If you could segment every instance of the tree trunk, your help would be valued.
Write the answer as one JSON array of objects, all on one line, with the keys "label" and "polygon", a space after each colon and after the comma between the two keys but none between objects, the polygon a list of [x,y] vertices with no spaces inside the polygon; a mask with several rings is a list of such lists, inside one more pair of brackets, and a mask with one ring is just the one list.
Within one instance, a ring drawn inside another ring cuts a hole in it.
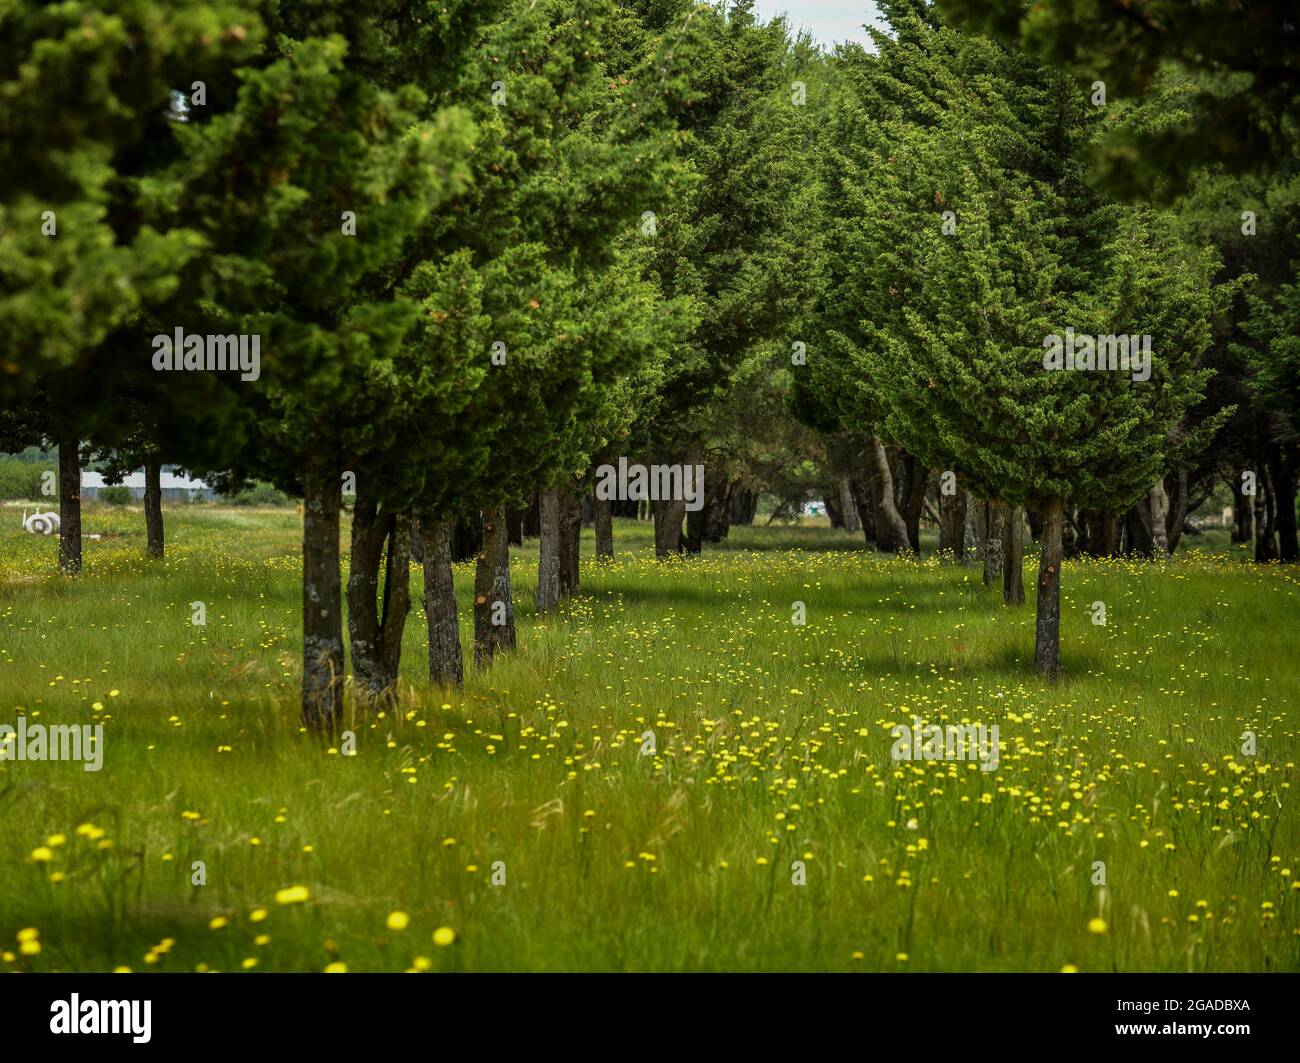
[{"label": "tree trunk", "polygon": [[1123,533],[1122,554],[1147,557],[1154,556],[1154,538],[1152,525],[1150,494],[1127,511],[1121,524]]},{"label": "tree trunk", "polygon": [[1013,606],[1025,603],[1023,578],[1024,531],[1025,525],[1024,506],[1008,506],[1003,533],[1003,548],[1002,567],[1004,602]]},{"label": "tree trunk", "polygon": [[987,527],[983,557],[983,579],[985,587],[992,587],[1001,582],[1003,559],[1003,545],[1005,540],[1008,511],[1008,505],[1000,501],[990,500],[987,505]]},{"label": "tree trunk", "polygon": [[966,563],[965,525],[969,494],[966,490],[960,488],[950,495],[943,494],[941,485],[939,497],[939,551],[948,558],[959,563]]},{"label": "tree trunk", "polygon": [[380,696],[390,689],[394,678],[384,673],[379,614],[377,600],[379,572],[385,544],[392,529],[392,513],[380,513],[378,504],[368,492],[359,486],[353,512],[347,591],[348,623],[352,670],[359,686],[369,696]]},{"label": "tree trunk", "polygon": [[839,509],[844,530],[850,533],[856,533],[861,531],[861,524],[850,478],[846,473],[838,478]]},{"label": "tree trunk", "polygon": [[867,543],[875,543],[875,518],[874,489],[870,480],[855,476],[851,481],[853,499],[858,516],[858,523]]},{"label": "tree trunk", "polygon": [[454,562],[463,562],[476,558],[482,549],[482,523],[478,513],[458,516],[453,527],[452,546],[452,558]]},{"label": "tree trunk", "polygon": [[475,666],[485,668],[500,649],[514,649],[516,637],[509,564],[509,548],[503,505],[482,511],[483,546],[477,558],[474,605],[475,637]]},{"label": "tree trunk", "polygon": [[1231,544],[1244,544],[1252,539],[1252,508],[1251,499],[1243,490],[1242,473],[1246,470],[1238,470],[1229,484],[1232,491],[1234,516]]},{"label": "tree trunk", "polygon": [[966,512],[965,539],[968,547],[966,564],[984,564],[988,535],[989,505],[988,501],[968,493],[968,500]]},{"label": "tree trunk", "polygon": [[506,520],[509,545],[522,545],[525,510],[517,507],[506,507]]},{"label": "tree trunk", "polygon": [[730,525],[747,525],[752,524],[756,513],[757,503],[757,494],[747,488],[738,487],[733,490],[731,497],[732,504],[730,520]]},{"label": "tree trunk", "polygon": [[536,606],[538,612],[543,613],[551,611],[558,605],[561,595],[560,559],[561,517],[562,507],[559,488],[552,486],[543,489],[539,495],[539,563]]},{"label": "tree trunk", "polygon": [[428,628],[428,662],[430,681],[439,687],[460,687],[463,683],[463,660],[460,643],[458,615],[451,561],[451,543],[454,519],[445,519],[436,522],[422,520],[420,525],[424,547],[424,604]]},{"label": "tree trunk", "polygon": [[612,561],[614,557],[613,516],[611,501],[598,498],[593,498],[596,556],[598,562]]},{"label": "tree trunk", "polygon": [[1041,541],[1043,522],[1041,514],[1036,508],[1028,507],[1026,513],[1032,541],[1037,542]]},{"label": "tree trunk", "polygon": [[540,492],[532,492],[529,496],[528,504],[524,511],[522,526],[522,533],[524,537],[537,537],[540,532]]},{"label": "tree trunk", "polygon": [[1152,544],[1152,551],[1155,558],[1161,560],[1169,556],[1168,531],[1167,527],[1168,511],[1168,498],[1162,478],[1152,486],[1148,494],[1148,504],[1150,513]]},{"label": "tree trunk", "polygon": [[82,531],[81,527],[79,439],[73,437],[61,441],[59,445],[59,495],[60,501],[59,564],[61,571],[68,576],[78,575],[82,567]]},{"label": "tree trunk", "polygon": [[567,489],[561,490],[561,533],[559,545],[559,577],[561,598],[578,592],[580,579],[580,546],[583,510],[583,504],[573,490]]},{"label": "tree trunk", "polygon": [[830,526],[834,529],[844,529],[845,525],[838,486],[833,490],[823,487],[823,500]]},{"label": "tree trunk", "polygon": [[1189,509],[1189,495],[1188,472],[1186,468],[1180,467],[1173,472],[1172,477],[1174,486],[1173,495],[1169,497],[1165,526],[1166,532],[1165,536],[1166,552],[1171,555],[1176,551],[1183,533]]},{"label": "tree trunk", "polygon": [[909,550],[908,529],[895,503],[893,475],[884,444],[877,438],[872,436],[867,445],[867,454],[873,474],[873,490],[875,505],[875,535],[876,547],[879,552],[900,552]]},{"label": "tree trunk", "polygon": [[685,533],[682,541],[685,553],[693,555],[701,555],[707,516],[705,509],[695,511],[687,510],[685,514]]},{"label": "tree trunk", "polygon": [[146,527],[146,556],[160,560],[164,555],[164,528],[161,504],[162,500],[161,485],[161,461],[152,457],[144,462],[145,482],[143,504]]},{"label": "tree trunk", "polygon": [[301,697],[303,722],[311,730],[333,733],[343,717],[344,650],[342,633],[339,549],[341,481],[336,469],[316,466],[307,472],[304,483],[303,562],[303,673]]},{"label": "tree trunk", "polygon": [[730,524],[731,508],[731,496],[734,489],[734,482],[724,482],[720,475],[712,481],[716,487],[706,492],[705,523],[705,540],[715,543],[723,541],[727,536]]},{"label": "tree trunk", "polygon": [[1093,557],[1115,557],[1118,552],[1118,514],[1107,511],[1090,511],[1087,515],[1088,531],[1087,544],[1083,551]]},{"label": "tree trunk", "polygon": [[682,522],[685,512],[685,500],[653,501],[652,508],[654,523],[656,557],[661,560],[681,553]]},{"label": "tree trunk", "polygon": [[1053,498],[1047,502],[1043,512],[1044,522],[1039,564],[1036,621],[1035,668],[1038,676],[1055,681],[1060,673],[1060,603],[1063,509],[1062,498]]},{"label": "tree trunk", "polygon": [[1295,508],[1297,488],[1297,473],[1296,446],[1292,444],[1279,444],[1269,455],[1269,476],[1272,493],[1275,500],[1275,518],[1278,542],[1277,558],[1283,562],[1293,562],[1300,558],[1300,543],[1297,539],[1297,526]]},{"label": "tree trunk", "polygon": [[[383,510],[369,497],[359,490],[353,514],[349,578],[347,587],[348,621],[352,670],[358,684],[368,696],[387,700],[392,697],[400,670],[400,659],[406,619],[410,609],[409,569],[411,552],[412,520],[410,513]],[[378,579],[382,561],[385,575],[381,596]]]},{"label": "tree trunk", "polygon": [[410,509],[394,513],[393,528],[389,536],[385,570],[385,582],[383,592],[383,609],[380,627],[383,665],[394,686],[400,673],[400,664],[405,625],[411,606],[410,583],[410,553],[411,535],[414,519]]},{"label": "tree trunk", "polygon": [[929,472],[922,462],[911,454],[903,453],[903,467],[906,473],[904,490],[902,495],[903,503],[902,515],[906,530],[909,547],[913,553],[920,557],[920,543],[919,532],[920,518],[924,510],[926,490],[928,486]]},{"label": "tree trunk", "polygon": [[1270,487],[1267,463],[1259,460],[1256,464],[1257,475],[1256,490],[1254,501],[1255,531],[1255,561],[1264,562],[1275,559],[1277,552],[1275,547],[1274,528],[1275,507]]}]

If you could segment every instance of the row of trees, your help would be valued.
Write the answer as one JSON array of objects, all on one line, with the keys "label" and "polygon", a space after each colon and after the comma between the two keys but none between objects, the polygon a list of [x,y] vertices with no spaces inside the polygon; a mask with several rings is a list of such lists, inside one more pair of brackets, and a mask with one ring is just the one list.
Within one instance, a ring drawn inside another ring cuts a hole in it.
[{"label": "row of trees", "polygon": [[[79,466],[92,452],[156,478],[164,460],[229,483],[261,478],[303,498],[303,719],[331,731],[343,715],[344,594],[352,674],[367,696],[386,698],[396,685],[413,558],[423,565],[430,679],[459,684],[463,668],[450,562],[474,541],[474,658],[481,667],[515,642],[508,548],[531,495],[540,539],[537,608],[547,612],[577,586],[578,517],[596,467],[626,456],[650,464],[705,466],[705,506],[665,497],[651,505],[659,556],[697,551],[752,515],[760,488],[791,506],[819,491],[837,518],[885,551],[919,551],[922,514],[938,519],[942,547],[963,558],[969,538],[1005,563],[1007,601],[1016,602],[1025,517],[1040,543],[1038,669],[1059,671],[1059,564],[1067,547],[1112,551],[1120,531],[1153,556],[1173,549],[1196,496],[1227,475],[1242,499],[1253,476],[1257,558],[1294,560],[1297,457],[1294,116],[1286,92],[1240,93],[1244,57],[1147,38],[1151,78],[1105,84],[1134,35],[1094,35],[1100,57],[1079,55],[1067,5],[882,2],[891,30],[829,56],[754,14],[749,0],[707,6],[680,0],[366,0],[287,6],[265,0],[75,0],[54,7],[22,2],[0,22],[0,402],[0,449],[59,445],[63,570],[80,570]],[[1152,134],[1167,148],[1206,107],[1207,92],[1229,111],[1250,101],[1252,130],[1269,121],[1286,146],[1145,168]],[[1152,337],[1146,374],[1046,371],[1044,339],[1064,335]],[[218,370],[203,358],[240,337],[257,339],[261,363]],[[195,338],[191,368],[158,368],[155,337]],[[597,556],[613,556],[611,501],[594,498]],[[347,585],[342,584],[340,508],[355,491]],[[149,503],[149,552],[163,554],[161,507]]]}]

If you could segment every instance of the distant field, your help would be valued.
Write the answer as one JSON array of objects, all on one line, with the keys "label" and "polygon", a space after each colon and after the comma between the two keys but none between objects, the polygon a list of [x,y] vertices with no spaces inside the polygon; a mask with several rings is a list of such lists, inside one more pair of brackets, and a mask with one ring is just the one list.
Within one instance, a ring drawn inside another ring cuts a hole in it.
[{"label": "distant field", "polygon": [[[1300,575],[1294,567],[1248,565],[1213,531],[1172,562],[1068,561],[1064,567],[1062,649],[1067,678],[1053,689],[1032,677],[1034,565],[1026,558],[1027,605],[1008,610],[972,568],[882,557],[829,527],[734,528],[727,543],[687,562],[656,563],[648,525],[616,522],[617,563],[598,567],[585,532],[581,591],[547,621],[533,616],[536,540],[512,552],[520,650],[450,695],[428,688],[423,615],[417,606],[407,625],[400,710],[373,716],[351,699],[356,756],[321,747],[298,728],[300,517],[292,510],[168,507],[166,562],[145,562],[140,508],[86,507],[86,573],[74,582],[54,575],[55,542],[19,531],[20,507],[0,506],[0,722],[105,723],[103,770],[72,763],[0,763],[0,970],[321,970],[338,963],[350,970],[1300,970],[1300,822],[1296,810]],[[913,720],[998,724],[1000,764],[891,761],[891,726]],[[457,567],[463,636],[468,635],[472,569]],[[191,603],[202,601],[207,626],[191,625]],[[194,861],[205,863],[207,885],[191,885]],[[1091,603],[1104,602],[1107,624],[1092,624]],[[806,625],[791,624],[794,602],[805,603]],[[1256,756],[1242,753],[1244,732],[1255,734]]]}]

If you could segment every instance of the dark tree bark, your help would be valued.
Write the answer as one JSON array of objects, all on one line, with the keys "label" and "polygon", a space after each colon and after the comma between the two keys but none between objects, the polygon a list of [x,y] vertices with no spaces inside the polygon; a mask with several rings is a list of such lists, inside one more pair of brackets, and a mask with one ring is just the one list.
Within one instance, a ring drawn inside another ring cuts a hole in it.
[{"label": "dark tree bark", "polygon": [[[684,503],[685,534],[682,543],[686,554],[700,555],[704,540],[720,541],[709,537],[711,533],[710,522],[712,516],[720,506],[720,496],[725,495],[727,487],[721,470],[716,466],[704,466],[702,483],[695,486],[699,492],[699,509],[687,510]],[[700,464],[701,449],[694,448],[688,452],[686,461],[690,464]]]},{"label": "dark tree bark", "polygon": [[1062,546],[1063,505],[1060,497],[1047,501],[1043,511],[1044,523],[1038,577],[1035,654],[1035,670],[1039,676],[1054,681],[1060,676],[1060,598]]},{"label": "dark tree bark", "polygon": [[919,558],[920,552],[919,524],[925,505],[925,496],[928,485],[929,473],[924,464],[912,455],[904,452],[902,464],[905,472],[901,513],[905,526],[909,547]]},{"label": "dark tree bark", "polygon": [[757,494],[749,489],[737,486],[733,490],[731,494],[731,512],[729,524],[735,526],[752,524],[757,510]]},{"label": "dark tree bark", "polygon": [[146,555],[151,558],[159,559],[164,556],[164,527],[162,510],[161,473],[161,461],[155,458],[147,458],[144,465],[145,481],[143,504],[146,527]]},{"label": "dark tree bark", "polygon": [[379,615],[377,603],[378,579],[384,546],[392,526],[391,513],[380,514],[376,500],[359,486],[353,512],[347,591],[348,609],[348,624],[352,668],[359,685],[370,695],[380,694],[385,688],[380,652]]},{"label": "dark tree bark", "polygon": [[458,515],[453,528],[452,547],[452,558],[454,562],[463,562],[476,558],[481,551],[482,543],[482,526],[478,514]]},{"label": "dark tree bark", "polygon": [[1043,522],[1042,514],[1034,507],[1027,507],[1026,513],[1031,536],[1033,542],[1037,542],[1041,541]]},{"label": "dark tree bark", "polygon": [[851,480],[853,497],[858,516],[858,524],[866,542],[870,544],[875,542],[875,517],[874,490],[871,479],[856,474]]},{"label": "dark tree bark", "polygon": [[515,648],[516,637],[509,563],[509,547],[505,525],[504,506],[484,510],[482,515],[483,545],[477,559],[474,602],[475,642],[475,666],[481,668],[487,667],[498,651]]},{"label": "dark tree bark", "polygon": [[1166,481],[1172,485],[1172,493],[1169,497],[1165,525],[1165,547],[1168,554],[1172,554],[1176,551],[1183,533],[1189,511],[1189,479],[1187,469],[1180,467],[1174,471]]},{"label": "dark tree bark", "polygon": [[987,524],[984,540],[983,561],[983,582],[986,587],[993,587],[1002,582],[1003,548],[1006,532],[1008,506],[1003,502],[996,500],[990,500],[985,508]]},{"label": "dark tree bark", "polygon": [[652,501],[654,525],[656,556],[661,560],[681,554],[682,522],[686,512],[684,500]]},{"label": "dark tree bark", "polygon": [[705,519],[705,529],[704,536],[707,541],[717,543],[726,539],[729,530],[731,511],[731,496],[734,489],[734,482],[725,482],[720,473],[711,481],[712,487],[706,494]]},{"label": "dark tree bark", "polygon": [[522,527],[522,533],[524,537],[537,537],[540,532],[540,492],[532,492],[529,497],[528,504],[524,511]]},{"label": "dark tree bark", "polygon": [[549,612],[558,606],[561,595],[561,566],[560,547],[562,516],[562,505],[559,488],[552,486],[543,489],[539,495],[539,565],[536,598],[536,608],[539,613]]},{"label": "dark tree bark", "polygon": [[1262,562],[1273,560],[1277,557],[1275,538],[1275,504],[1269,478],[1267,462],[1259,461],[1256,465],[1257,473],[1256,492],[1254,500],[1255,530],[1255,561]]},{"label": "dark tree bark", "polygon": [[613,516],[613,509],[611,501],[593,497],[593,510],[595,529],[595,537],[596,557],[598,562],[612,561],[614,557]]},{"label": "dark tree bark", "polygon": [[394,513],[392,530],[388,538],[383,595],[383,608],[380,624],[381,646],[381,659],[386,675],[391,676],[393,686],[400,673],[400,664],[405,624],[411,608],[410,581],[410,553],[411,533],[414,521],[412,511],[407,510]]},{"label": "dark tree bark", "polygon": [[939,497],[939,551],[954,561],[965,564],[966,560],[965,528],[969,494],[966,490],[958,488],[952,495],[944,494],[941,487]]},{"label": "dark tree bark", "polygon": [[524,508],[514,507],[506,507],[506,520],[509,545],[522,545],[523,537],[523,527],[525,512]]},{"label": "dark tree bark", "polygon": [[851,480],[846,473],[839,477],[837,484],[839,505],[843,527],[847,532],[854,533],[861,531],[861,521],[859,517]]},{"label": "dark tree bark", "polygon": [[1148,493],[1147,505],[1149,513],[1152,543],[1152,555],[1158,559],[1163,559],[1169,555],[1168,530],[1167,522],[1168,518],[1169,500],[1162,480],[1157,480]]},{"label": "dark tree bark", "polygon": [[1295,508],[1297,489],[1297,474],[1300,464],[1297,460],[1296,444],[1281,444],[1273,449],[1269,458],[1269,476],[1271,491],[1275,499],[1275,521],[1277,533],[1277,556],[1280,561],[1289,563],[1300,559],[1300,543],[1297,539],[1297,526]]},{"label": "dark tree bark", "polygon": [[1228,484],[1233,494],[1233,506],[1234,516],[1231,540],[1232,544],[1244,544],[1251,540],[1253,533],[1252,499],[1244,492],[1242,473],[1246,470],[1238,470]]},{"label": "dark tree bark", "polygon": [[333,733],[341,720],[343,712],[344,649],[342,631],[339,550],[341,482],[336,469],[316,465],[307,472],[304,481],[303,577],[303,672],[301,701],[303,722],[311,730]]},{"label": "dark tree bark", "polygon": [[1081,547],[1082,552],[1094,557],[1113,557],[1118,555],[1118,514],[1108,511],[1089,511],[1086,516],[1088,531],[1086,546]]},{"label": "dark tree bark", "polygon": [[1126,511],[1120,523],[1121,531],[1121,553],[1127,556],[1153,557],[1153,539],[1149,498],[1145,498]]},{"label": "dark tree bark", "polygon": [[1086,512],[1076,508],[1067,500],[1064,507],[1063,538],[1064,556],[1070,557],[1087,554],[1089,525]]},{"label": "dark tree bark", "polygon": [[965,540],[968,546],[967,563],[984,566],[987,546],[989,519],[989,502],[968,492],[966,515]]},{"label": "dark tree bark", "polygon": [[910,548],[907,526],[895,503],[895,491],[893,475],[884,444],[877,438],[872,436],[867,445],[867,457],[872,473],[875,508],[875,543],[878,551],[895,553],[906,551]]},{"label": "dark tree bark", "polygon": [[830,525],[834,529],[841,529],[845,527],[843,515],[844,512],[840,505],[840,499],[838,487],[833,490],[823,487],[823,500]]},{"label": "dark tree bark", "polygon": [[[359,490],[353,514],[349,581],[347,587],[349,633],[352,669],[358,685],[370,697],[390,701],[396,689],[405,624],[410,608],[409,566],[412,518],[408,512],[392,512],[376,505],[374,499]],[[383,561],[384,581],[381,595],[378,576]]]},{"label": "dark tree bark", "polygon": [[580,546],[583,510],[582,502],[572,490],[566,489],[561,491],[561,520],[559,550],[559,577],[561,598],[578,592],[580,579]]},{"label": "dark tree bark", "polygon": [[80,440],[74,437],[59,441],[59,497],[60,501],[59,566],[64,575],[74,576],[80,574],[82,567],[82,537],[80,491],[81,472],[79,452]]},{"label": "dark tree bark", "polygon": [[1003,550],[1002,567],[1004,602],[1010,605],[1019,605],[1025,602],[1023,579],[1024,531],[1025,524],[1024,506],[1008,506],[1003,533]]},{"label": "dark tree bark", "polygon": [[460,687],[463,683],[463,660],[460,642],[458,615],[451,561],[451,541],[454,521],[448,518],[438,521],[420,521],[424,546],[424,604],[428,628],[428,668],[431,682],[441,687]]},{"label": "dark tree bark", "polygon": [[686,510],[685,515],[685,531],[682,541],[685,554],[696,555],[701,554],[707,516],[704,508],[697,511]]}]

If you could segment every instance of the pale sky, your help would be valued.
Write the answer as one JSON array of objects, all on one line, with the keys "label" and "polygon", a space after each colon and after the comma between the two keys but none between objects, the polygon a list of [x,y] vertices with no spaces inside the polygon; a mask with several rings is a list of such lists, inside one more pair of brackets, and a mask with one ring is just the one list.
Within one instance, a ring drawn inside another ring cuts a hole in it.
[{"label": "pale sky", "polygon": [[764,20],[785,13],[792,30],[806,28],[819,43],[828,48],[835,43],[847,40],[855,41],[870,48],[869,39],[863,27],[864,23],[877,21],[877,12],[873,0],[756,0],[756,10]]}]

